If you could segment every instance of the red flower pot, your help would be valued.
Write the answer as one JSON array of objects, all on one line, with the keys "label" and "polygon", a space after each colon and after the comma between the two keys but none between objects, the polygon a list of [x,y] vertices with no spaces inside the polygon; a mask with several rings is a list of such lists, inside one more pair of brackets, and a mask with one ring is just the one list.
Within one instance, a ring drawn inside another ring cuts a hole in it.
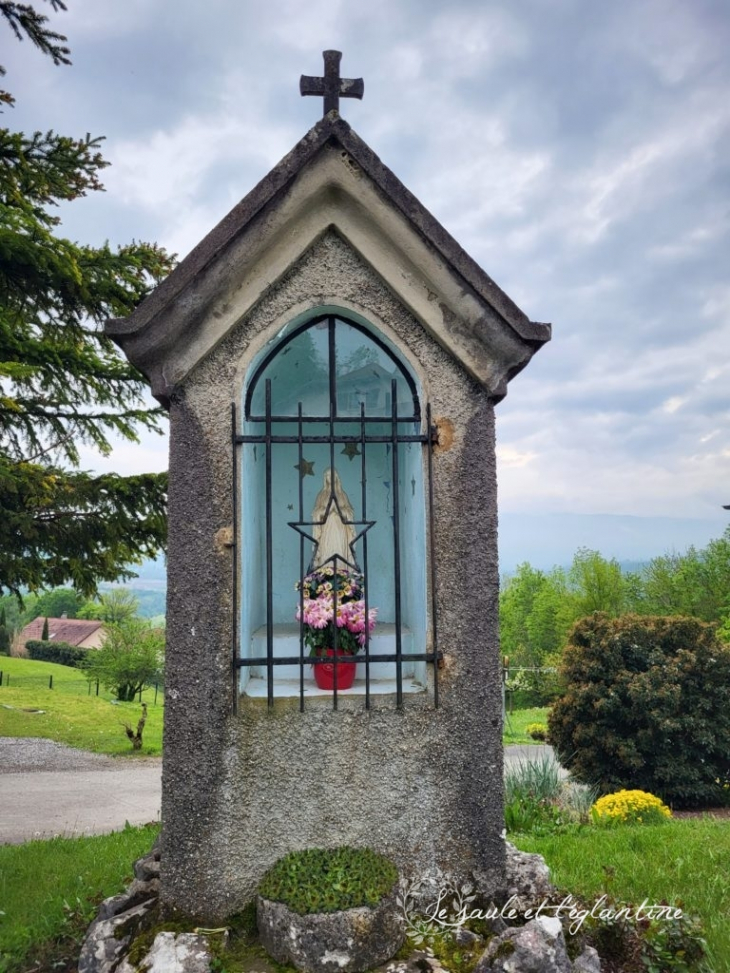
[{"label": "red flower pot", "polygon": [[[319,663],[313,666],[315,681],[319,689],[332,691],[335,687],[335,682],[338,691],[351,688],[355,679],[357,662],[340,661],[351,657],[338,649],[337,654],[337,663],[331,662]],[[325,656],[335,658],[335,649],[326,649]]]}]

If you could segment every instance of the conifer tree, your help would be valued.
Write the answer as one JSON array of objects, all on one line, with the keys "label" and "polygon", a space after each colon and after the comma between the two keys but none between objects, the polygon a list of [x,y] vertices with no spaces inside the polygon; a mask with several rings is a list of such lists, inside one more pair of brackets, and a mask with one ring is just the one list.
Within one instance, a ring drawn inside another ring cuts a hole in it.
[{"label": "conifer tree", "polygon": [[[100,139],[87,136],[77,139],[50,132],[27,135],[0,128],[0,510],[0,591],[16,593],[69,582],[86,595],[94,592],[99,581],[131,577],[129,565],[156,554],[165,541],[166,475],[151,474],[123,477],[114,473],[94,475],[78,469],[82,443],[109,455],[112,434],[134,441],[140,429],[159,430],[161,410],[146,405],[146,379],[122,357],[102,330],[105,319],[128,315],[155,283],[169,272],[173,261],[159,246],[136,242],[114,249],[107,245],[95,248],[71,242],[57,233],[60,220],[52,208],[101,189],[100,172],[107,164],[99,153]],[[70,63],[64,37],[45,28],[45,19],[25,4],[0,2],[0,12],[19,38],[24,33],[57,64]],[[59,0],[49,0],[54,10],[66,8]]]},{"label": "conifer tree", "polygon": [[44,620],[41,637],[41,641],[49,641],[49,625],[47,616]]}]

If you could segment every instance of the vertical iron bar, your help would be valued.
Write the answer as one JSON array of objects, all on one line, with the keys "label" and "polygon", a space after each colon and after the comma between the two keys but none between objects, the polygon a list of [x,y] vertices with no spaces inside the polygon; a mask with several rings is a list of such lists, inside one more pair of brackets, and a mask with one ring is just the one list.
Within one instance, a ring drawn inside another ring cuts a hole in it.
[{"label": "vertical iron bar", "polygon": [[[326,509],[330,508],[329,503],[334,495],[335,471],[335,416],[337,412],[336,352],[335,333],[335,319],[332,315],[329,319],[329,346],[330,408],[329,436],[330,458],[330,476],[331,490]],[[338,710],[338,687],[337,683],[338,673],[337,651],[338,645],[337,614],[337,582],[338,560],[335,552],[333,564],[334,575],[333,580],[333,628],[334,638],[333,653],[333,709]]]},{"label": "vertical iron bar", "polygon": [[398,427],[397,383],[394,378],[391,383],[392,429],[391,439],[392,447],[393,528],[394,560],[396,666],[396,706],[401,709],[403,703],[402,676],[401,592],[400,559],[399,488]]},{"label": "vertical iron bar", "polygon": [[232,568],[232,635],[231,658],[233,701],[233,708],[234,715],[238,710],[238,702],[240,678],[240,674],[236,664],[239,652],[238,639],[238,550],[238,461],[236,404],[232,401],[231,408],[232,436],[231,441],[232,461],[232,545],[231,550],[233,559]]},{"label": "vertical iron bar", "polygon": [[[364,585],[365,619],[365,683],[366,693],[365,704],[366,710],[370,708],[370,647],[368,585],[368,571],[367,542],[368,536],[366,531],[362,538],[363,573]],[[361,401],[360,408],[361,428],[360,432],[361,450],[361,516],[363,521],[367,521],[367,512],[366,447],[365,403]]]},{"label": "vertical iron bar", "polygon": [[269,708],[273,706],[274,696],[273,673],[273,568],[272,507],[272,447],[271,438],[272,434],[271,411],[271,380],[267,378],[265,388],[265,434],[266,458],[265,462],[266,524],[265,534],[266,544],[266,581],[267,589],[266,593],[267,659],[267,699]]},{"label": "vertical iron bar", "polygon": [[329,368],[329,390],[331,407],[330,412],[331,417],[336,414],[336,396],[337,392],[336,373],[336,355],[335,332],[335,319],[333,315],[328,318],[328,346]]},{"label": "vertical iron bar", "polygon": [[337,711],[338,705],[338,685],[337,681],[338,677],[338,663],[337,659],[338,643],[337,612],[338,601],[337,600],[337,585],[338,557],[337,553],[334,554],[333,565],[334,574],[333,581],[333,634],[334,638],[333,653],[333,709]]},{"label": "vertical iron bar", "polygon": [[[303,587],[304,569],[304,548],[305,538],[300,532],[299,537],[299,562],[300,596],[299,600],[300,614],[299,639],[300,673],[300,712],[304,712],[304,591]],[[298,466],[301,471],[303,467],[303,440],[302,403],[298,402]],[[298,512],[299,522],[303,522],[303,484],[304,478],[300,474],[298,488]]]},{"label": "vertical iron bar", "polygon": [[431,611],[432,649],[434,656],[433,671],[434,705],[437,709],[439,704],[438,679],[438,640],[437,617],[436,566],[433,479],[432,465],[433,455],[433,441],[430,404],[428,402],[426,412],[427,446],[428,503],[429,541],[430,578],[431,586]]}]

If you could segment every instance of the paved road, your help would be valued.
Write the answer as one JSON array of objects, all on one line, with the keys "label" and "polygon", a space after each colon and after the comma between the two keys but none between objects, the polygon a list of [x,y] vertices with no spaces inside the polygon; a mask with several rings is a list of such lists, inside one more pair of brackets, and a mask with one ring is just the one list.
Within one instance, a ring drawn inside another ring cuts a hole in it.
[{"label": "paved road", "polygon": [[[112,758],[76,750],[48,740],[24,738],[0,738],[0,844],[19,843],[33,839],[45,839],[55,835],[70,836],[105,833],[123,828],[126,821],[135,826],[160,819],[161,758],[124,759]],[[505,749],[506,766],[551,755],[552,749],[544,745],[513,745]]]},{"label": "paved road", "polygon": [[35,739],[0,738],[0,844],[19,843],[33,839],[46,839],[55,835],[72,836],[105,833],[123,828],[126,822],[137,825],[160,819],[161,763],[160,758],[118,759],[78,751],[50,741]]}]

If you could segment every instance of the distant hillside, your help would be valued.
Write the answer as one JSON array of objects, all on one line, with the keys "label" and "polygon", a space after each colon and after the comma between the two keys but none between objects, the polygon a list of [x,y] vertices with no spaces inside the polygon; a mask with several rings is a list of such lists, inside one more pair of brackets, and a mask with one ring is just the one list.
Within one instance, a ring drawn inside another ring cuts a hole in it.
[{"label": "distant hillside", "polygon": [[152,618],[156,616],[165,615],[166,609],[166,581],[145,581],[139,580],[134,580],[124,584],[116,585],[103,584],[99,586],[101,592],[107,591],[113,588],[123,588],[129,590],[137,600],[139,604],[138,614],[144,618]]},{"label": "distant hillside", "polygon": [[718,517],[704,519],[575,514],[525,514],[499,512],[499,538],[500,572],[511,573],[520,563],[529,562],[533,567],[545,570],[570,564],[576,551],[582,547],[598,551],[607,559],[614,558],[632,570],[655,557],[675,551],[683,554],[691,545],[701,549],[711,540],[721,537],[730,523],[730,517],[718,508]]}]

